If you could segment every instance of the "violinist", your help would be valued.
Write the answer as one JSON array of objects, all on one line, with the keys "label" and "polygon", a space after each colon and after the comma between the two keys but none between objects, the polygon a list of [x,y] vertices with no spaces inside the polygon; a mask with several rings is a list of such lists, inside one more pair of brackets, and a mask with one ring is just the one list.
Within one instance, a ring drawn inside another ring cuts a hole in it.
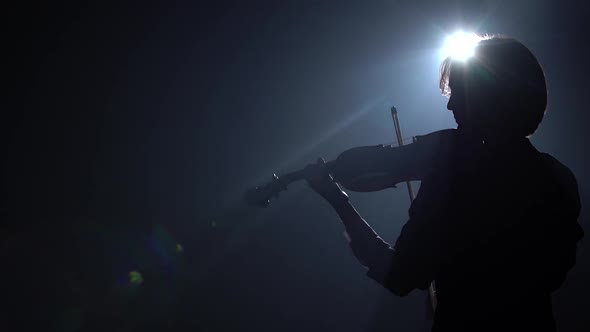
[{"label": "violinist", "polygon": [[[342,221],[353,253],[367,269],[367,275],[396,295],[404,296],[416,289],[425,289],[435,280],[437,289],[437,302],[432,331],[556,331],[550,295],[562,285],[567,273],[575,264],[577,243],[584,235],[577,221],[580,211],[580,200],[575,177],[569,169],[552,156],[538,151],[529,140],[543,119],[547,104],[547,91],[543,70],[532,52],[516,39],[489,36],[478,41],[473,57],[463,61],[447,57],[441,65],[440,88],[449,98],[447,108],[454,116],[458,128],[439,131],[420,137],[414,144],[398,147],[380,145],[356,148],[343,152],[330,166],[329,174],[325,171],[327,164],[321,159],[305,168],[316,175],[307,179],[310,186],[334,208]],[[343,188],[362,191],[382,189],[409,180],[421,180],[421,187],[409,210],[409,218],[393,246],[382,240],[354,208]],[[374,185],[375,178],[385,181],[385,185]]]}]

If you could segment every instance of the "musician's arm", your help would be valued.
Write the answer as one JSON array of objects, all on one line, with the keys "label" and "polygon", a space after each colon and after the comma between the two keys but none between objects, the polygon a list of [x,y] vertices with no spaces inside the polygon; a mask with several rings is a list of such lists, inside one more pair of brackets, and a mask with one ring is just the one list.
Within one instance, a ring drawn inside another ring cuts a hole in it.
[{"label": "musician's arm", "polygon": [[348,240],[354,254],[361,264],[367,267],[371,267],[381,263],[380,259],[384,257],[391,248],[390,245],[381,238],[360,215],[349,201],[347,196],[343,195],[341,199],[331,199],[329,202],[338,214],[345,228],[345,235]]},{"label": "musician's arm", "polygon": [[[405,296],[414,288],[422,288],[427,287],[415,281],[421,279],[411,275],[416,271],[403,266],[404,259],[400,256],[400,252],[395,250],[376,233],[365,220],[361,217],[352,204],[348,201],[348,197],[344,194],[328,199],[328,201],[338,214],[345,227],[345,234],[349,242],[349,244],[355,256],[362,265],[368,268],[367,275],[378,282],[398,296]],[[420,262],[413,262],[419,265]]]},{"label": "musician's arm", "polygon": [[[367,275],[377,281],[397,295],[405,296],[414,288],[419,287],[415,282],[412,269],[407,267],[399,268],[397,262],[404,262],[400,257],[399,252],[391,248],[364,220],[349,201],[348,196],[336,182],[328,175],[308,178],[309,185],[335,209],[345,227],[345,233],[354,254],[361,264],[368,268]],[[324,161],[320,159],[317,164],[307,167],[321,167]],[[406,253],[402,258],[410,253],[405,249]]]},{"label": "musician's arm", "polygon": [[[414,288],[426,289],[431,281],[432,270],[434,265],[433,260],[429,253],[427,241],[419,241],[421,237],[412,223],[406,224],[394,249],[378,235],[362,218],[349,201],[346,193],[327,176],[322,179],[308,180],[313,189],[326,199],[337,212],[346,229],[346,234],[355,257],[368,269],[367,275],[381,284],[397,295],[402,296],[406,295]],[[380,146],[370,147],[364,150],[355,151],[339,157],[344,164],[353,165],[352,169],[341,168],[334,170],[345,177],[345,172],[360,172],[353,167],[364,167],[367,173],[380,172],[388,174],[391,178],[393,184],[404,181],[423,178],[435,166],[436,154],[440,149],[447,149],[455,134],[454,130],[439,131],[425,136],[416,143],[401,147]],[[419,247],[425,250],[414,250]]]}]

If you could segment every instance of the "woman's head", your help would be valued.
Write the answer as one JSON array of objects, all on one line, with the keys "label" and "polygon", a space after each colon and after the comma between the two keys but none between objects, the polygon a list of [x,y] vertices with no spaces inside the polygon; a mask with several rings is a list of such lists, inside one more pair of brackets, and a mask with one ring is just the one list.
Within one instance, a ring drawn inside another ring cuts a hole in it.
[{"label": "woman's head", "polygon": [[543,118],[547,103],[546,85],[543,70],[534,55],[526,46],[512,38],[496,37],[487,37],[479,41],[472,56],[466,60],[455,60],[450,57],[444,60],[441,66],[440,87],[442,92],[449,97],[448,109],[452,111],[459,126],[480,132],[485,135],[504,135],[525,137],[534,133]]}]

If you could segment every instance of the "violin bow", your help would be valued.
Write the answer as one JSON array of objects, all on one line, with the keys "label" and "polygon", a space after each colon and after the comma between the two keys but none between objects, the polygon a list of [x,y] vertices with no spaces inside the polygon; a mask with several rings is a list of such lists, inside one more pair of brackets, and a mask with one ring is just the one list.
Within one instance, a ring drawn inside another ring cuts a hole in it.
[{"label": "violin bow", "polygon": [[[397,109],[392,105],[391,110],[394,125],[396,138],[399,146],[403,146],[404,144]],[[436,288],[433,280],[428,289],[430,302],[433,312],[435,311],[437,305]],[[406,184],[411,204],[414,200],[415,196],[411,181],[406,181]],[[414,135],[412,138],[414,143],[416,141],[416,137]]]}]

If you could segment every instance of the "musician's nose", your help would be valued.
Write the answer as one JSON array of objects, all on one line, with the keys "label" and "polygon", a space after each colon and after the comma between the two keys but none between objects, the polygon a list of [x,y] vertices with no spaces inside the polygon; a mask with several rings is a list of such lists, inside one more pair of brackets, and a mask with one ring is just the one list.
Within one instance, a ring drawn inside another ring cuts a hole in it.
[{"label": "musician's nose", "polygon": [[453,116],[455,120],[458,125],[462,125],[463,119],[463,106],[459,98],[460,97],[454,96],[451,94],[448,101],[447,105],[447,109],[453,113]]},{"label": "musician's nose", "polygon": [[452,111],[453,110],[455,105],[453,104],[455,104],[454,100],[455,100],[452,95],[451,93],[451,97],[450,95],[447,105],[447,109],[450,111]]}]

